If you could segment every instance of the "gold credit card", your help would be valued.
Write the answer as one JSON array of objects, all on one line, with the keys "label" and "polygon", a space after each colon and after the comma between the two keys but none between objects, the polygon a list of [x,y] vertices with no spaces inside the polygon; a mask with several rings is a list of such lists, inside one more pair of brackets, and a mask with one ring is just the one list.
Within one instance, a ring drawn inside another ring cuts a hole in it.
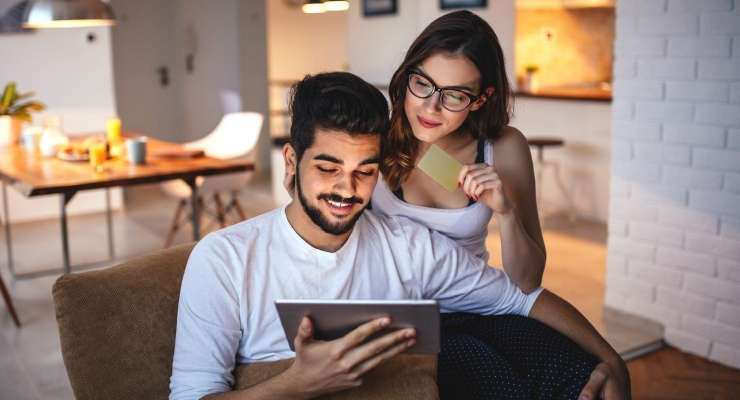
[{"label": "gold credit card", "polygon": [[463,166],[462,164],[436,145],[431,145],[418,164],[417,167],[450,192],[455,192],[458,188],[458,176]]}]

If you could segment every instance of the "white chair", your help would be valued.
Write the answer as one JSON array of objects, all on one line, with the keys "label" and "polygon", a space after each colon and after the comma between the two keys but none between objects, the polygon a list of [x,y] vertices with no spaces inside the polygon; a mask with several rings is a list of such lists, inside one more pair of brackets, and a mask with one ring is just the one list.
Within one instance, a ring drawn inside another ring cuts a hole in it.
[{"label": "white chair", "polygon": [[[242,157],[254,149],[260,133],[263,121],[263,115],[253,112],[236,112],[225,115],[213,132],[199,140],[184,144],[185,148],[203,150],[206,156],[221,159],[230,159]],[[214,215],[221,227],[226,227],[226,218],[232,210],[237,212],[240,221],[246,218],[238,199],[239,191],[244,188],[253,175],[252,171],[197,178],[199,209],[203,212]],[[179,228],[192,219],[184,211],[189,208],[191,197],[191,188],[181,180],[173,180],[162,184],[163,192],[180,199],[168,234],[165,243],[165,248],[170,246]],[[204,199],[212,198],[215,212],[211,214]],[[226,193],[231,195],[229,203],[224,205],[220,196]]]}]

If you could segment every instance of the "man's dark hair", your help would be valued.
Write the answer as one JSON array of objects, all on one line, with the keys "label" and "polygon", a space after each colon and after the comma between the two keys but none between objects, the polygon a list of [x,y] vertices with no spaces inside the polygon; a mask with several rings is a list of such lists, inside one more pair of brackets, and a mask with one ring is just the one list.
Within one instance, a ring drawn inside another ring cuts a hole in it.
[{"label": "man's dark hair", "polygon": [[291,143],[296,153],[296,162],[300,162],[304,152],[313,144],[317,128],[347,132],[351,135],[362,134],[370,134],[385,135],[389,128],[389,109],[387,101],[379,90],[355,75],[345,72],[332,72],[307,76],[292,87],[291,92],[289,109],[292,115],[292,123],[290,131]]}]

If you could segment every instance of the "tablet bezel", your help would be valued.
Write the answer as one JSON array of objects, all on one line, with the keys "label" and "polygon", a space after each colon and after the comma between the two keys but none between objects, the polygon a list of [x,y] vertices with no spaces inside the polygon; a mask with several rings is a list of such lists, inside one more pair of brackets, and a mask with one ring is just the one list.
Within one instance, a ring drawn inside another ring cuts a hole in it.
[{"label": "tablet bezel", "polygon": [[360,325],[373,319],[387,316],[391,317],[391,325],[378,334],[371,336],[370,340],[390,331],[411,327],[416,329],[416,344],[405,352],[413,354],[438,354],[440,345],[439,303],[434,300],[351,300],[341,299],[337,300],[315,299],[277,299],[275,303],[285,335],[291,350],[295,351],[293,342],[303,316],[310,316],[314,325],[314,338],[320,340],[331,340],[336,339]]}]

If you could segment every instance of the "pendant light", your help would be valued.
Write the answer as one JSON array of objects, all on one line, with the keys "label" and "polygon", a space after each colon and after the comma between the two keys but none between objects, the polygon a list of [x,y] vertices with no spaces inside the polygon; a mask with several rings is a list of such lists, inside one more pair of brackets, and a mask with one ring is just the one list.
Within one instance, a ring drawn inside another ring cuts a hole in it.
[{"label": "pendant light", "polygon": [[23,20],[22,26],[26,28],[58,28],[104,26],[111,26],[115,24],[115,18],[111,8],[107,1],[97,0],[31,0],[28,5]]}]

